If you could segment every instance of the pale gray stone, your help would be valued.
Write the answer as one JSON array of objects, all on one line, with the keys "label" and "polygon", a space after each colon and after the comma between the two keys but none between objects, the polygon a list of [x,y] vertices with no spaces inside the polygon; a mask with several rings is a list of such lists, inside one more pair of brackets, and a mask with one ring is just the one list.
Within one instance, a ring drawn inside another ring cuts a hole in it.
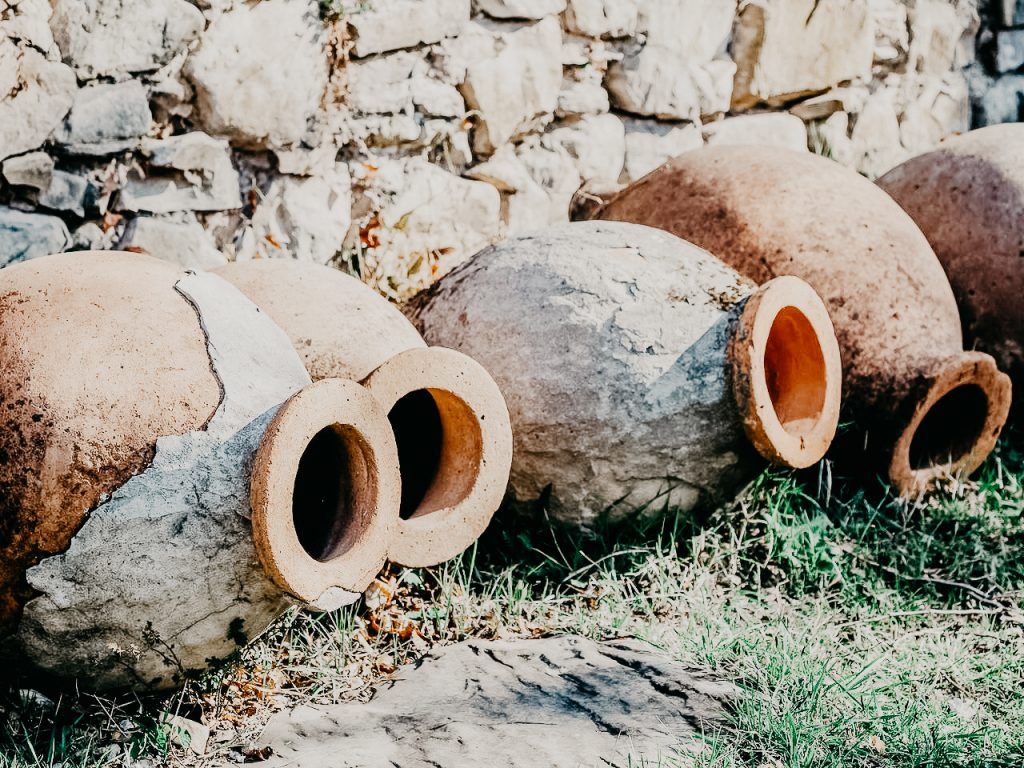
[{"label": "pale gray stone", "polygon": [[874,22],[867,0],[835,0],[828,2],[813,0],[751,0],[742,4],[732,41],[731,51],[737,66],[732,102],[735,108],[746,108],[758,103],[778,104],[853,80],[870,80],[874,46]]},{"label": "pale gray stone", "polygon": [[580,115],[596,115],[608,112],[610,107],[608,93],[602,86],[600,82],[584,81],[568,78],[563,80],[563,84],[558,96],[556,114],[561,117]]},{"label": "pale gray stone", "polygon": [[617,181],[622,171],[625,159],[625,131],[621,120],[614,114],[589,115],[561,124],[545,135],[544,142],[558,146],[565,150],[573,160],[576,169],[583,181]]},{"label": "pale gray stone", "polygon": [[49,188],[54,168],[54,159],[44,152],[35,152],[8,158],[2,163],[3,176],[9,184],[32,187],[40,191]]},{"label": "pale gray stone", "polygon": [[350,178],[346,164],[339,163],[333,169],[305,178],[282,177],[275,179],[253,213],[251,224],[243,239],[237,258],[290,258],[323,264],[327,264],[341,251],[351,223],[352,199]]},{"label": "pale gray stone", "polygon": [[97,688],[131,685],[164,688],[179,684],[186,672],[204,669],[211,659],[225,656],[259,632],[292,602],[261,568],[252,541],[249,501],[249,476],[252,457],[270,418],[282,402],[310,381],[287,336],[238,291],[214,275],[190,273],[176,287],[195,308],[207,339],[212,369],[222,385],[222,401],[204,431],[160,439],[151,466],[125,484],[91,512],[65,552],[45,559],[28,571],[27,580],[39,595],[27,603],[17,631],[18,642],[29,660],[51,672]]},{"label": "pale gray stone", "polygon": [[268,768],[392,768],[396,766],[464,766],[495,765],[511,768],[572,768],[595,765],[657,765],[701,746],[703,734],[724,726],[726,707],[739,694],[735,686],[701,671],[690,669],[637,639],[600,643],[580,637],[565,636],[538,640],[494,641],[473,640],[434,650],[410,668],[402,669],[393,682],[377,691],[371,702],[299,707],[273,717],[259,743],[273,749]]},{"label": "pale gray stone", "polygon": [[50,22],[54,37],[66,62],[75,68],[83,79],[154,71],[168,62],[204,29],[204,17],[197,7],[185,0],[53,0],[53,15]]},{"label": "pale gray stone", "polygon": [[707,124],[703,128],[703,134],[706,145],[734,144],[780,146],[801,151],[807,150],[807,135],[804,123],[799,117],[786,113],[762,113],[729,117]]},{"label": "pale gray stone", "polygon": [[201,132],[193,132],[161,140],[145,140],[141,150],[148,158],[151,169],[148,175],[133,171],[120,191],[118,205],[123,210],[157,213],[169,213],[179,211],[206,211],[229,210],[240,208],[242,204],[238,172],[232,166],[230,148],[226,141],[213,138]]},{"label": "pale gray stone", "polygon": [[41,207],[73,213],[80,217],[85,216],[85,208],[91,193],[91,185],[88,179],[62,170],[54,170],[51,175],[50,184],[38,195],[37,202]]},{"label": "pale gray stone", "polygon": [[112,153],[132,148],[138,144],[138,140],[148,132],[152,124],[152,118],[145,89],[137,79],[115,84],[92,84],[78,91],[69,113],[55,135],[55,139],[73,153],[99,155]]},{"label": "pale gray stone", "polygon": [[368,8],[345,17],[347,22],[355,32],[353,52],[355,56],[360,57],[438,41],[458,34],[470,18],[470,0],[375,0]]},{"label": "pale gray stone", "polygon": [[59,62],[49,60],[35,48],[17,46],[5,36],[0,36],[0,160],[38,148],[48,139],[70,109],[77,86],[74,71]]},{"label": "pale gray stone", "polygon": [[638,19],[638,0],[568,0],[565,16],[566,27],[571,33],[598,38],[621,38],[633,36],[636,32]]},{"label": "pale gray stone", "polygon": [[475,9],[497,19],[512,19],[539,20],[551,15],[560,13],[566,8],[566,0],[474,0]]},{"label": "pale gray stone", "polygon": [[1016,70],[1024,65],[1024,29],[1017,29],[1013,30],[1000,30],[995,33],[995,65],[998,72],[1008,72]]},{"label": "pale gray stone", "polygon": [[70,236],[66,226],[60,218],[53,216],[19,211],[5,206],[0,206],[0,267],[16,262],[63,251],[70,245]]},{"label": "pale gray stone", "polygon": [[427,68],[422,55],[407,50],[393,53],[352,62],[346,68],[348,85],[347,104],[352,110],[361,113],[399,113],[405,111],[411,112],[413,107],[413,73]]},{"label": "pale gray stone", "polygon": [[59,58],[49,25],[52,9],[49,0],[5,0],[5,6],[0,9],[0,38],[7,38],[13,41],[19,41],[35,49],[51,59]]},{"label": "pale gray stone", "polygon": [[199,48],[188,57],[185,69],[195,89],[199,123],[209,132],[230,137],[240,143],[258,146],[284,146],[298,142],[306,132],[309,122],[320,107],[328,80],[325,29],[319,18],[316,3],[311,0],[263,0],[254,4],[239,4],[214,19],[204,34]]},{"label": "pale gray stone", "polygon": [[227,262],[226,256],[217,249],[212,238],[194,216],[185,215],[177,218],[140,216],[133,219],[128,223],[118,247],[122,249],[130,247],[141,250],[153,256],[176,264],[187,269],[212,269]]},{"label": "pale gray stone", "polygon": [[729,498],[755,476],[764,464],[747,441],[733,398],[727,350],[743,301],[755,287],[709,253],[661,231],[621,222],[570,223],[504,242],[481,253],[443,279],[410,311],[428,343],[455,348],[477,359],[500,385],[508,403],[516,444],[509,485],[515,501],[530,507],[543,496],[545,513],[562,523],[583,528],[671,510],[682,512]]},{"label": "pale gray stone", "polygon": [[493,25],[489,27],[474,23],[457,43],[457,53],[465,62],[465,79],[462,86],[462,92],[468,106],[475,111],[478,122],[474,135],[474,149],[478,154],[487,155],[514,137],[551,118],[556,108],[562,80],[561,52],[562,38],[560,26],[553,17],[528,25]]},{"label": "pale gray stone", "polygon": [[1020,121],[1024,116],[1024,75],[1010,74],[990,81],[988,86],[977,95],[974,106],[974,122],[979,126]]},{"label": "pale gray stone", "polygon": [[695,124],[663,123],[650,120],[627,119],[624,120],[625,134],[625,147],[624,180],[630,182],[639,179],[674,157],[704,145],[700,128]]}]

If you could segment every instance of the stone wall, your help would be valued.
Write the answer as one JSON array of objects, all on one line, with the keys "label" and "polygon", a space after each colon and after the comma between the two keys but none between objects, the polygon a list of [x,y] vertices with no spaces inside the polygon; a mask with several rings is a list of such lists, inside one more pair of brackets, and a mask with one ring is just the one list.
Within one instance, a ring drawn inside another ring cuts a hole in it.
[{"label": "stone wall", "polygon": [[1024,0],[983,0],[980,4],[981,28],[977,38],[977,59],[967,70],[971,88],[973,123],[978,127],[991,124],[1020,121],[1024,116]]},{"label": "stone wall", "polygon": [[199,268],[234,259],[288,256],[338,264],[397,299],[423,286],[484,245],[507,234],[566,219],[571,208],[641,176],[668,158],[703,143],[772,142],[822,152],[873,176],[970,123],[966,67],[973,59],[978,16],[972,0],[645,0],[325,0],[320,5],[306,0],[6,0],[0,19],[0,265],[62,249],[133,248]]}]

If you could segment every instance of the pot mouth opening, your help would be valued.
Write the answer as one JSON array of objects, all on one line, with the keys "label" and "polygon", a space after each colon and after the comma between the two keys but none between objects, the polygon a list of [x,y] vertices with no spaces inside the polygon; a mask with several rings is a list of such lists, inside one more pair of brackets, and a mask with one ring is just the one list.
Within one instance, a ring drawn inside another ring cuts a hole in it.
[{"label": "pot mouth opening", "polygon": [[747,436],[760,454],[770,461],[789,467],[807,467],[822,458],[831,444],[838,424],[842,379],[840,355],[835,332],[824,303],[810,285],[792,275],[771,279],[751,295],[742,311],[732,343],[733,385],[735,398]]},{"label": "pot mouth opening", "polygon": [[454,393],[434,388],[424,388],[408,392],[395,403],[388,415],[395,436],[402,479],[400,517],[404,520],[429,514],[461,504],[473,490],[483,458],[483,439],[476,416],[468,404]]},{"label": "pot mouth opening", "polygon": [[930,469],[937,466],[954,467],[973,451],[982,435],[989,409],[988,396],[982,388],[973,382],[955,387],[943,395],[925,412],[912,437],[909,449],[910,466],[914,470]]},{"label": "pot mouth opening", "polygon": [[798,436],[812,429],[822,416],[827,396],[828,379],[824,355],[815,330],[808,318],[796,307],[786,306],[777,314],[769,332],[763,353],[765,381],[775,414],[786,433]]},{"label": "pot mouth opening", "polygon": [[370,449],[363,437],[349,425],[335,424],[320,430],[307,445],[299,460],[292,493],[292,520],[299,543],[309,556],[320,562],[328,562],[345,554],[363,537],[377,503],[377,477],[373,469]]}]

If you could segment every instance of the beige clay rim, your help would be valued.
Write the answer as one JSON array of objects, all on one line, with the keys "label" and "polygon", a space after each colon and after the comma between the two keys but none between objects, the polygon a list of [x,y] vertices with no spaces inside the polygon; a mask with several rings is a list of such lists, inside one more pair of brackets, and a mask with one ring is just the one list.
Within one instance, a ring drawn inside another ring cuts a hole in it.
[{"label": "beige clay rim", "polygon": [[[401,481],[396,446],[385,411],[369,392],[353,381],[325,379],[308,386],[288,400],[272,419],[255,456],[250,493],[254,542],[263,567],[278,585],[299,599],[321,608],[334,601],[327,596],[338,590],[360,593],[368,586],[386,561],[388,545],[399,515]],[[293,517],[293,497],[300,460],[313,438],[329,427],[344,433],[350,446],[359,453],[350,466],[338,466],[338,473],[351,472],[350,483],[358,489],[351,520],[337,554],[321,561],[311,556],[301,544]]]},{"label": "beige clay rim", "polygon": [[397,521],[389,550],[390,560],[404,566],[419,567],[435,565],[462,553],[483,533],[504,498],[512,461],[512,433],[508,410],[497,384],[479,363],[456,351],[439,347],[410,349],[395,355],[373,372],[363,383],[388,413],[405,395],[421,390],[429,391],[439,408],[447,413],[442,418],[442,451],[447,453],[428,491],[411,516]]},{"label": "beige clay rim", "polygon": [[[994,448],[1009,413],[1012,397],[1011,379],[999,370],[993,358],[981,352],[964,352],[959,356],[955,357],[935,378],[930,388],[916,406],[910,419],[895,442],[889,468],[889,479],[902,497],[915,497],[927,492],[939,479],[969,475],[981,465]],[[934,463],[926,467],[915,469],[911,461],[911,448],[915,434],[929,412],[942,398],[957,388],[971,385],[978,387],[986,398],[986,411],[984,420],[970,448],[950,461]]]},{"label": "beige clay rim", "polygon": [[[782,276],[768,281],[750,296],[743,310],[730,349],[733,371],[733,391],[747,436],[759,453],[771,462],[795,468],[809,467],[822,458],[830,446],[838,426],[842,387],[842,370],[840,352],[834,329],[825,304],[809,284],[796,277]],[[809,375],[798,378],[812,405],[803,404],[803,409],[810,414],[782,422],[768,379],[777,379],[777,372],[768,369],[793,362],[790,358],[812,361]],[[797,324],[804,338],[791,354],[773,352],[778,348],[776,322],[781,318],[789,324]],[[765,362],[770,349],[774,357],[784,358],[773,363]],[[807,348],[810,337],[817,350]]]}]

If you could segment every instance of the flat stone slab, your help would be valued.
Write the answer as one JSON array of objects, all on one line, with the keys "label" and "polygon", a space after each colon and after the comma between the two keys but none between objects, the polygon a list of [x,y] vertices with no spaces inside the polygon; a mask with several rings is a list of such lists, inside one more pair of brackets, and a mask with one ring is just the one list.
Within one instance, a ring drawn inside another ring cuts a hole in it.
[{"label": "flat stone slab", "polygon": [[561,767],[638,763],[641,756],[656,765],[660,755],[672,755],[721,722],[725,704],[735,695],[736,687],[685,667],[643,643],[629,639],[599,643],[579,637],[490,642],[469,641],[435,650],[378,691],[371,702],[302,707],[273,717],[260,742],[273,748],[273,757],[263,765],[308,768],[446,766]]}]

